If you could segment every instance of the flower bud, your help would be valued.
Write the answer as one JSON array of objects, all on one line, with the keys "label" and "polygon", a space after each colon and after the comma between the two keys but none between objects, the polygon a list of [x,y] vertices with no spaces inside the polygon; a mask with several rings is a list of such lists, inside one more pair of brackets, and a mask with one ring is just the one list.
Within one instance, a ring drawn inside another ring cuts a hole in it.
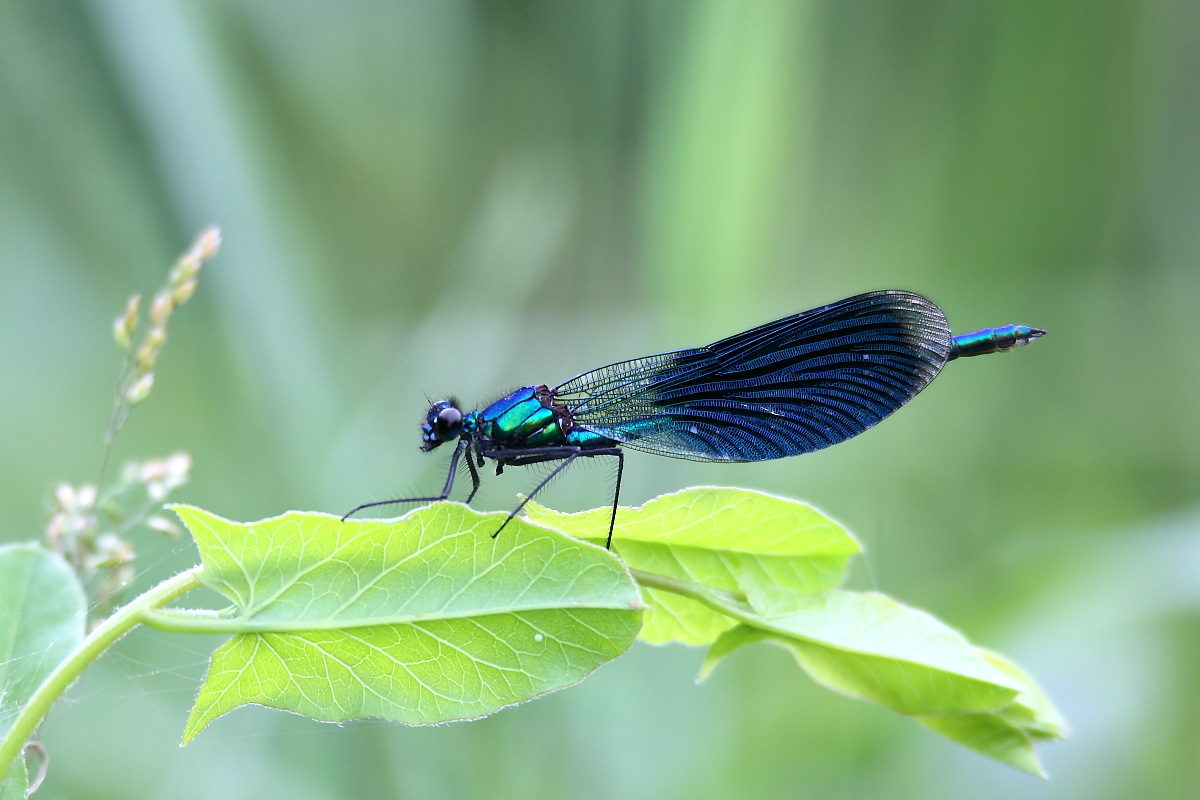
[{"label": "flower bud", "polygon": [[141,295],[135,294],[129,298],[123,313],[114,320],[113,325],[114,338],[120,348],[124,351],[128,351],[132,336],[137,326]]},{"label": "flower bud", "polygon": [[196,242],[196,246],[199,252],[200,260],[205,261],[211,260],[218,252],[221,242],[221,236],[220,229],[214,226],[206,229],[201,233]]},{"label": "flower bud", "polygon": [[153,386],[154,377],[152,372],[146,372],[130,385],[125,394],[125,400],[129,405],[134,406],[144,401],[148,396]]},{"label": "flower bud", "polygon": [[168,489],[171,490],[188,482],[191,463],[190,454],[183,452],[177,452],[167,457],[164,462],[164,479]]},{"label": "flower bud", "polygon": [[166,337],[166,328],[161,325],[154,325],[147,333],[145,345],[159,351],[165,343]]},{"label": "flower bud", "polygon": [[73,486],[65,482],[58,484],[55,488],[55,497],[59,507],[65,509],[72,508],[75,504],[75,500],[76,494]]},{"label": "flower bud", "polygon": [[156,363],[159,352],[159,350],[146,343],[139,350],[135,360],[136,367],[139,371],[146,372],[152,370]]},{"label": "flower bud", "polygon": [[160,292],[153,300],[150,312],[150,319],[153,324],[157,326],[164,325],[172,310],[174,305],[170,294],[166,292]]},{"label": "flower bud", "polygon": [[181,538],[183,534],[179,526],[167,518],[160,515],[153,515],[146,519],[145,523],[149,528],[172,538]]},{"label": "flower bud", "polygon": [[197,280],[193,278],[185,280],[176,287],[172,293],[171,297],[174,305],[178,306],[187,302],[194,293],[197,287]]},{"label": "flower bud", "polygon": [[95,507],[98,497],[98,492],[97,487],[91,484],[82,484],[79,488],[76,499],[79,508],[83,510],[90,510]]}]

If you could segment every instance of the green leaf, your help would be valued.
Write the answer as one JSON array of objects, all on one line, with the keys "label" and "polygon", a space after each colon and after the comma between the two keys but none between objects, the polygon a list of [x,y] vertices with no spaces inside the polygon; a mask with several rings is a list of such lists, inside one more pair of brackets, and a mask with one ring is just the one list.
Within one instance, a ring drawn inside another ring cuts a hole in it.
[{"label": "green leaf", "polygon": [[[838,524],[808,504],[763,493],[733,488],[696,487],[655,498],[639,508],[619,508],[612,546],[631,569],[732,594],[744,599],[759,613],[770,613],[794,595],[821,592],[841,584],[849,557],[861,551],[857,542]],[[694,599],[653,589],[643,589],[648,608],[641,638],[654,643],[673,641],[689,644],[707,644],[738,623],[733,619]],[[525,507],[530,519],[589,541],[603,542],[607,538],[610,515],[609,508],[570,514],[559,513],[531,502]]]},{"label": "green leaf", "polygon": [[975,714],[917,717],[917,721],[946,738],[996,760],[1035,775],[1045,777],[1033,746],[1033,738],[1018,726],[1006,720],[1002,713],[979,713]]},{"label": "green leaf", "polygon": [[6,778],[0,782],[0,800],[25,800],[28,793],[28,774],[24,757],[15,759]]},{"label": "green leaf", "polygon": [[766,640],[787,648],[813,679],[833,690],[872,701],[914,718],[939,734],[997,760],[1035,774],[1042,775],[1033,746],[1035,740],[1061,737],[1065,731],[1061,718],[1034,683],[1010,663],[993,654],[971,646],[963,636],[921,610],[912,609],[882,595],[835,590],[822,594],[797,597],[792,611],[754,619],[726,633],[713,644],[700,673],[705,678],[722,658],[745,644]]},{"label": "green leaf", "polygon": [[1013,704],[1002,710],[1006,719],[1017,725],[1033,739],[1049,739],[1062,738],[1068,735],[1068,729],[1065,721],[1041,689],[1033,680],[1015,665],[1000,655],[982,648],[977,648],[979,652],[1006,675],[1013,684],[1021,687],[1021,693]]},{"label": "green leaf", "polygon": [[236,608],[213,622],[237,635],[216,651],[183,737],[187,742],[212,720],[242,704],[256,703],[335,722],[371,715],[419,725],[474,718],[572,684],[629,647],[640,628],[642,608],[636,586],[623,566],[606,550],[518,520],[511,521],[500,537],[492,538],[504,515],[483,515],[457,503],[437,503],[393,521],[355,520],[295,512],[249,524],[233,523],[193,507],[174,507],[197,541],[204,565],[202,581],[231,599]]},{"label": "green leaf", "polygon": [[954,713],[996,710],[1011,703],[1020,690],[960,635],[928,614],[906,607],[884,595],[836,590],[817,595],[798,596],[792,612],[763,619],[759,630],[735,629],[712,646],[701,675],[707,675],[720,659],[749,640],[765,639],[787,647],[815,680],[834,690],[873,701],[908,715]]},{"label": "green leaf", "polygon": [[994,653],[979,648],[980,653],[1004,673],[1011,682],[1022,688],[1014,702],[995,712],[955,716],[940,716],[918,717],[918,721],[943,736],[992,758],[1036,775],[1045,776],[1037,759],[1034,747],[1035,742],[1065,737],[1067,733],[1065,722],[1038,686],[1016,666]]},{"label": "green leaf", "polygon": [[642,587],[642,596],[647,608],[645,613],[643,627],[639,635],[641,639],[652,644],[663,644],[674,642],[690,645],[701,645],[712,641],[725,631],[737,624],[735,620],[687,597],[646,587]]},{"label": "green leaf", "polygon": [[[18,712],[45,678],[80,644],[85,634],[86,598],[74,572],[59,555],[31,545],[0,546],[0,738],[9,731]],[[25,771],[23,761],[18,758],[13,766],[0,765],[7,775],[0,787],[0,797],[24,797]]]}]

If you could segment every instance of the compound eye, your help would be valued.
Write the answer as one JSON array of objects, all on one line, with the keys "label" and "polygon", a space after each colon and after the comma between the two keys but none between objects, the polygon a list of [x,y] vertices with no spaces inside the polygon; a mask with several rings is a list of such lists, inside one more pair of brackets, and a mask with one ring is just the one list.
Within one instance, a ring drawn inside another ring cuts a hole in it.
[{"label": "compound eye", "polygon": [[435,422],[435,432],[438,438],[442,440],[446,440],[452,438],[457,435],[461,427],[463,416],[460,410],[451,406],[439,410]]}]

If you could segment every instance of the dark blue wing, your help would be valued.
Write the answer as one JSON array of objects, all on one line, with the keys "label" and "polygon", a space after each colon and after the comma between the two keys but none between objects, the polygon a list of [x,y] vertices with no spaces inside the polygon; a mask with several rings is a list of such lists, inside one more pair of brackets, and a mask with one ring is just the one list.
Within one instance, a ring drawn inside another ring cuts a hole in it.
[{"label": "dark blue wing", "polygon": [[659,454],[698,460],[755,461],[791,456],[824,448],[863,432],[891,414],[929,384],[947,361],[951,333],[941,309],[926,298],[906,291],[879,291],[854,297],[767,324],[700,348],[675,351],[613,364],[576,377],[553,390],[557,398],[571,410],[575,425],[629,446]]}]

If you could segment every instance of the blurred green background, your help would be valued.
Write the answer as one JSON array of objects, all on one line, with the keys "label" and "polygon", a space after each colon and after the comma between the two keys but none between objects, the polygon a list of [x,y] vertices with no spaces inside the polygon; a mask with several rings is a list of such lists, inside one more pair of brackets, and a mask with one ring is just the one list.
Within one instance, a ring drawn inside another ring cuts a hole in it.
[{"label": "blurred green background", "polygon": [[[191,304],[174,318],[154,393],[121,434],[115,459],[191,451],[195,477],[179,498],[240,520],[297,508],[341,512],[363,501],[440,487],[446,454],[421,456],[417,426],[430,394],[483,402],[519,384],[560,381],[609,361],[708,342],[761,322],[873,288],[913,288],[941,303],[957,331],[1021,321],[1051,334],[1020,354],[955,363],[920,398],[870,434],[816,455],[759,465],[715,465],[631,455],[622,500],[632,504],[691,484],[734,484],[809,500],[845,523],[868,547],[854,581],[928,610],[1028,668],[1068,715],[1073,739],[1042,749],[1050,783],[989,763],[884,710],[815,688],[780,650],[743,651],[698,686],[699,650],[639,646],[577,687],[476,723],[415,730],[375,721],[332,727],[260,708],[235,711],[183,750],[176,745],[213,640],[143,631],[127,638],[80,682],[43,730],[52,766],[41,796],[83,798],[558,797],[1101,798],[1200,796],[1200,413],[1200,319],[1200,4],[1184,2],[502,2],[236,2],[232,0],[0,1],[0,541],[38,537],[54,480],[93,481],[119,363],[109,325],[132,291],[152,292],[202,225],[220,224],[226,242]],[[141,534],[136,588],[144,588],[195,561],[192,546]],[[582,466],[544,498],[563,510],[604,504],[611,473]],[[517,469],[487,481],[476,506],[506,510],[537,474]]]}]

